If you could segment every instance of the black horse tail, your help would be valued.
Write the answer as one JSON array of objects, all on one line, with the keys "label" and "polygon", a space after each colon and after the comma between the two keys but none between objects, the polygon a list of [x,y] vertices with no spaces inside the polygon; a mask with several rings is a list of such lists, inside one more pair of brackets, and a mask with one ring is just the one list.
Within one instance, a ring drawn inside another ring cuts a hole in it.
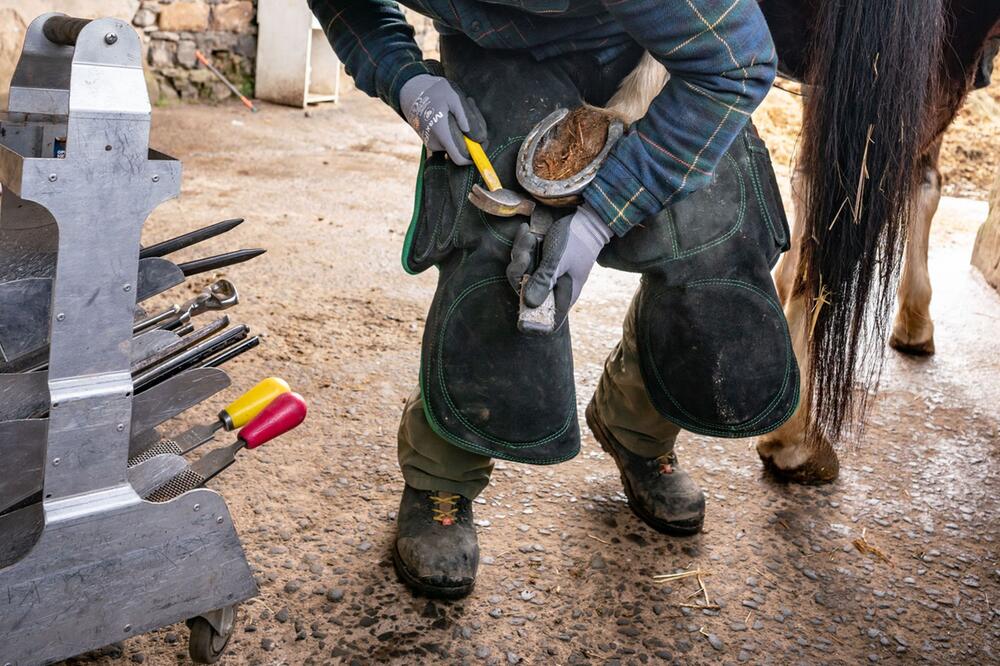
[{"label": "black horse tail", "polygon": [[806,81],[813,86],[806,104],[802,159],[808,178],[803,244],[795,292],[810,300],[809,372],[804,392],[814,417],[810,433],[836,441],[850,422],[863,425],[870,397],[877,388],[907,227],[920,176],[919,159],[927,142],[945,33],[943,0],[824,0],[819,6]]}]

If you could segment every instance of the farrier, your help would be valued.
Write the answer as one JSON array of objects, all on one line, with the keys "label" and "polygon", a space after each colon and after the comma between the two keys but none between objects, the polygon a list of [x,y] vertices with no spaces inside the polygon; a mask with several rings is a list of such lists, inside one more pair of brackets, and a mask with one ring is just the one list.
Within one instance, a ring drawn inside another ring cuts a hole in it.
[{"label": "farrier", "polygon": [[[679,536],[699,532],[705,515],[702,490],[679,465],[673,446],[680,429],[716,437],[747,437],[774,430],[792,414],[798,401],[798,375],[786,324],[768,271],[788,244],[788,230],[766,148],[748,120],[775,76],[776,54],[764,19],[753,0],[410,0],[400,3],[432,18],[441,36],[441,62],[425,59],[397,3],[386,0],[309,0],[334,49],[361,90],[386,102],[417,130],[426,147],[416,187],[416,205],[402,256],[405,269],[412,274],[436,265],[440,277],[424,333],[419,382],[404,410],[397,438],[404,485],[393,557],[400,577],[415,590],[435,596],[461,597],[474,586],[479,554],[471,502],[488,483],[494,458],[533,464],[554,464],[574,457],[580,446],[568,313],[596,262],[643,276],[585,417],[595,437],[617,463],[631,509],[654,529]],[[554,109],[606,104],[647,50],[671,75],[644,115],[627,129],[584,192],[579,206],[554,211],[556,221],[542,243],[532,244],[527,225],[486,215],[467,201],[476,176],[463,135],[485,144],[502,181],[513,184],[516,155],[526,133]],[[555,294],[558,326],[550,335],[519,332],[517,285],[533,265],[523,297],[532,306]]]}]

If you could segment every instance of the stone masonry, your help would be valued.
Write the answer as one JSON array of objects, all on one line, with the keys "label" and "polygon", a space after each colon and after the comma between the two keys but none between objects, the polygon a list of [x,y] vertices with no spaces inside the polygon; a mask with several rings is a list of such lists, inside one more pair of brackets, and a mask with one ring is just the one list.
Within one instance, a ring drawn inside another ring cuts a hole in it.
[{"label": "stone masonry", "polygon": [[163,103],[175,100],[218,100],[231,96],[229,90],[198,62],[194,51],[199,50],[245,94],[252,97],[257,26],[255,22],[256,2],[252,0],[142,0],[132,20],[134,26],[143,35],[146,48],[147,74],[153,99]]},{"label": "stone masonry", "polygon": [[[194,51],[199,50],[249,97],[253,93],[257,39],[256,0],[0,0],[0,106],[4,103],[14,65],[20,52],[25,29],[29,22],[44,11],[59,11],[86,18],[113,16],[130,21],[142,37],[145,51],[146,73],[152,100],[160,104],[182,99],[188,101],[211,101],[223,99],[231,95],[228,89],[197,61]],[[417,41],[428,58],[437,58],[437,34],[429,20],[409,10],[404,10],[415,29]],[[349,78],[343,77],[342,84],[350,87]]]}]

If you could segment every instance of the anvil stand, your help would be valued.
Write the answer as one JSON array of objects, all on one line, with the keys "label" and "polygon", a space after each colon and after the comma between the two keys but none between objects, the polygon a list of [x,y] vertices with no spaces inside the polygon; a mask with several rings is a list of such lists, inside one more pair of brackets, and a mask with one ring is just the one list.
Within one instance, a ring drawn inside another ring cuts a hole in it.
[{"label": "anvil stand", "polygon": [[[222,651],[232,631],[234,605],[255,595],[257,590],[225,502],[217,492],[199,488],[160,505],[141,500],[126,478],[133,390],[129,366],[141,228],[152,209],[179,193],[181,164],[148,148],[151,110],[144,79],[139,38],[127,23],[113,19],[86,21],[48,13],[31,23],[12,83],[8,111],[0,128],[1,228],[18,241],[0,249],[0,278],[53,276],[49,327],[49,393],[43,501],[0,517],[0,666],[21,666],[50,663],[186,619],[209,653]],[[0,474],[18,474],[18,470],[1,468]]]}]

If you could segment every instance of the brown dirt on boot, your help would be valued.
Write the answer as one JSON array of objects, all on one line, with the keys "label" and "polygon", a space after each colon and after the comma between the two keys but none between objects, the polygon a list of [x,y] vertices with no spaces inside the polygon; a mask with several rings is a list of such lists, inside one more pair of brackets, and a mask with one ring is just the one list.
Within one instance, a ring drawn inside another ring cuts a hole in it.
[{"label": "brown dirt on boot", "polygon": [[678,469],[676,457],[672,454],[655,458],[643,458],[632,453],[625,448],[612,436],[598,416],[593,399],[586,409],[587,424],[604,450],[610,454],[617,464],[630,508],[640,519],[657,531],[674,536],[689,536],[701,531],[704,519],[705,507],[704,493],[686,471]]},{"label": "brown dirt on boot", "polygon": [[397,520],[397,535],[393,550],[393,559],[396,571],[402,581],[415,592],[434,598],[455,599],[468,595],[474,587],[479,557],[478,543],[470,500],[457,494],[438,491],[421,491],[406,485],[401,499]]}]

